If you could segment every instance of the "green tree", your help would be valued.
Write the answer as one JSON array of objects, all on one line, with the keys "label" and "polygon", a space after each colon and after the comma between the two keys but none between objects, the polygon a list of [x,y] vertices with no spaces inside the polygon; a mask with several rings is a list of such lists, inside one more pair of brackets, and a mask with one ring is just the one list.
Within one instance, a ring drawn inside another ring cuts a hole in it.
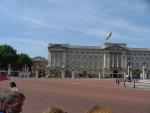
[{"label": "green tree", "polygon": [[7,70],[8,68],[9,63],[12,67],[17,67],[17,62],[18,56],[15,49],[9,45],[0,45],[0,68],[3,69]]},{"label": "green tree", "polygon": [[31,59],[27,54],[23,53],[22,52],[19,56],[18,54],[18,68],[21,69],[26,65],[27,66],[30,68],[31,68],[32,63]]}]

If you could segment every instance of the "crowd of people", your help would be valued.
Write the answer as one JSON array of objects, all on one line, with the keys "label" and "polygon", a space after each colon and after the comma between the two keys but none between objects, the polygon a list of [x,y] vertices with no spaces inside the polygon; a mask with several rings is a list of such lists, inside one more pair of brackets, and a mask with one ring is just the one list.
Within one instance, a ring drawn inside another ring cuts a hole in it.
[{"label": "crowd of people", "polygon": [[[0,93],[0,113],[21,113],[22,111],[22,107],[25,100],[25,95],[22,93],[18,91],[17,86],[15,82],[10,82],[10,90],[8,91],[4,91]],[[86,113],[111,113],[109,109],[105,106],[98,105],[94,106],[89,109],[88,109]],[[68,113],[67,111],[61,108],[57,107],[51,107],[49,108],[48,108],[44,111],[42,112],[45,113]]]}]

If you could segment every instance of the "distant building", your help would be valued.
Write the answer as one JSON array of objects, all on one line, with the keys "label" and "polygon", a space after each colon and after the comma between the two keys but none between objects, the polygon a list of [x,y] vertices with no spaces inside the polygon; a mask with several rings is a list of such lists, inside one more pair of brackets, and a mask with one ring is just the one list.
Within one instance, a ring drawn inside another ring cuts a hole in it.
[{"label": "distant building", "polygon": [[48,59],[47,74],[52,77],[70,77],[75,78],[82,77],[103,78],[110,78],[123,77],[127,74],[131,76],[132,78],[136,77],[140,77],[140,74],[143,73],[143,78],[150,78],[150,48],[131,48],[127,47],[127,45],[123,43],[104,43],[103,45],[99,46],[78,46],[67,44],[49,44],[48,47],[48,51],[49,51],[48,55]]},{"label": "distant building", "polygon": [[46,58],[39,56],[32,58],[32,64],[33,62],[32,71],[32,75],[35,76],[35,73],[38,72],[38,76],[40,77],[41,76],[45,76],[45,73],[46,67],[48,63],[46,62],[48,62]]}]

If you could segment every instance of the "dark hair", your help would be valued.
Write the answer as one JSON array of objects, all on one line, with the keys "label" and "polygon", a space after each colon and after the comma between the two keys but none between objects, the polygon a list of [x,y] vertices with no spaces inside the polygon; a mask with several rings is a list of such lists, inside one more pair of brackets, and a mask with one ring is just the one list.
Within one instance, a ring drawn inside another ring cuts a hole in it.
[{"label": "dark hair", "polygon": [[10,84],[11,88],[12,88],[17,86],[15,82],[10,82]]}]

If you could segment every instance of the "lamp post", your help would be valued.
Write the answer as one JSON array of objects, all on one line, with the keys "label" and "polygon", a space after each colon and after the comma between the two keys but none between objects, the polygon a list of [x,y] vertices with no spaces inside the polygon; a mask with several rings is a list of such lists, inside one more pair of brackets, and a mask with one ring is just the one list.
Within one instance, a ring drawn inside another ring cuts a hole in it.
[{"label": "lamp post", "polygon": [[131,83],[131,79],[130,70],[131,67],[130,66],[130,59],[128,59],[128,78]]}]

